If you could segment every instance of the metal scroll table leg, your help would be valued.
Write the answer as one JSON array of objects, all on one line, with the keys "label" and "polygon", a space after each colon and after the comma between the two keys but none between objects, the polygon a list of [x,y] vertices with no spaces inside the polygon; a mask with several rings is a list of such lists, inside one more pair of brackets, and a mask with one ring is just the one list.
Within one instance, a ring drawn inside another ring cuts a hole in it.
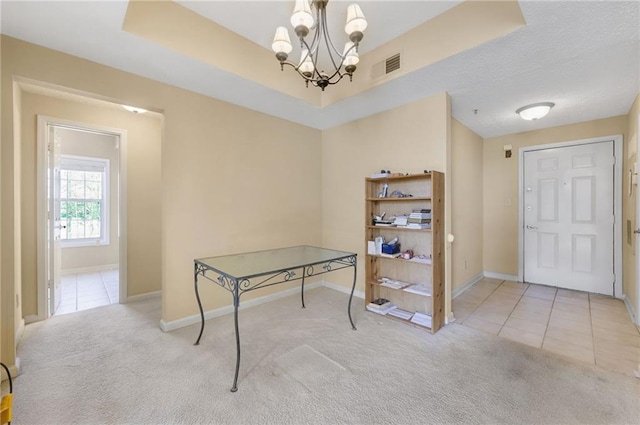
[{"label": "metal scroll table leg", "polygon": [[201,326],[199,334],[197,340],[193,345],[199,345],[200,340],[203,334],[204,327],[205,325],[205,321],[202,304],[199,296],[198,285],[198,272],[199,274],[197,263],[194,267],[194,284],[196,297],[200,313],[201,319]]},{"label": "metal scroll table leg", "polygon": [[240,342],[238,322],[239,295],[239,282],[235,280],[234,285],[234,291],[233,295],[234,299],[234,312],[235,332],[236,340],[237,358],[236,362],[235,375],[233,385],[230,392],[236,392],[238,388],[237,387],[237,382],[239,373],[240,359]]},{"label": "metal scroll table leg", "polygon": [[354,267],[353,283],[349,299],[348,306],[348,316],[353,330],[357,330],[356,326],[354,324],[351,314],[351,305],[356,283],[357,271],[357,264],[355,259],[354,258],[353,269]]},{"label": "metal scroll table leg", "polygon": [[302,308],[307,308],[305,307],[304,296],[304,287],[305,277],[306,271],[304,267],[302,271],[301,290],[301,298]]}]

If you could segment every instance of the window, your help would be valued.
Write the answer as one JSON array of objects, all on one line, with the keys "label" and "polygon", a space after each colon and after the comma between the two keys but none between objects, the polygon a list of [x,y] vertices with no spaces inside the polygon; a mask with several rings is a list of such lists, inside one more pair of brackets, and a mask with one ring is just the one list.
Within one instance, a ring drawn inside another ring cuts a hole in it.
[{"label": "window", "polygon": [[108,222],[108,195],[109,163],[108,159],[62,155],[60,165],[60,217],[62,226],[61,237],[62,246],[83,246],[109,243]]}]

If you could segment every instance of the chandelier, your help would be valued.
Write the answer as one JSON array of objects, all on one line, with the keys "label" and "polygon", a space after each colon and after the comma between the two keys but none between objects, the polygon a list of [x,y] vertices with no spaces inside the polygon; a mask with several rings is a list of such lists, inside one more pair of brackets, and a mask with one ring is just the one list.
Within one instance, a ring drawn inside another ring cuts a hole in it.
[{"label": "chandelier", "polygon": [[[350,82],[359,60],[358,47],[363,37],[363,33],[367,26],[367,22],[361,9],[357,4],[348,5],[345,31],[349,37],[341,53],[332,42],[327,29],[326,9],[328,0],[312,0],[310,5],[309,0],[296,0],[294,10],[290,21],[300,41],[301,51],[301,57],[297,64],[287,61],[288,55],[292,50],[288,29],[282,26],[277,28],[272,46],[283,71],[285,64],[292,67],[304,78],[307,88],[311,84],[324,90],[329,85],[337,84],[343,77],[349,75]],[[331,71],[318,70],[319,59],[333,67]],[[306,38],[313,28],[314,33],[309,43]],[[326,46],[326,52],[321,55],[321,45]],[[312,9],[315,9],[315,19],[312,13]]]}]

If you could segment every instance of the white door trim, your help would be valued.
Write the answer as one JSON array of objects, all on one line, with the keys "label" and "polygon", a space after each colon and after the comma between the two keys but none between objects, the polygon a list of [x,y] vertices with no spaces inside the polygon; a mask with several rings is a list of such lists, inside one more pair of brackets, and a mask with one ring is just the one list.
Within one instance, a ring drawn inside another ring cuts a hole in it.
[{"label": "white door trim", "polygon": [[615,135],[572,141],[529,146],[519,149],[518,219],[518,281],[524,281],[524,207],[522,194],[524,190],[524,153],[526,152],[553,148],[575,146],[601,142],[614,141],[614,154],[616,159],[614,167],[614,240],[613,248],[614,250],[614,272],[615,276],[614,291],[615,298],[622,298],[622,202],[623,152],[623,139],[622,135]]},{"label": "white door trim", "polygon": [[119,202],[118,218],[119,226],[119,303],[127,303],[127,172],[127,130],[66,120],[42,115],[37,115],[37,189],[36,193],[37,243],[37,314],[35,320],[43,320],[48,318],[46,264],[47,224],[47,136],[46,131],[47,125],[52,125],[87,131],[113,135],[119,138],[119,178],[118,182]]}]

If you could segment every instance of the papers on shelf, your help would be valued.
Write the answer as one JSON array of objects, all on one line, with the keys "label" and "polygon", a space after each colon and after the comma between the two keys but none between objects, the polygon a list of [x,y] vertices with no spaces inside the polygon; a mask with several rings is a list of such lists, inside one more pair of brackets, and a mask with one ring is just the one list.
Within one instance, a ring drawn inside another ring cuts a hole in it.
[{"label": "papers on shelf", "polygon": [[371,311],[378,314],[385,315],[389,313],[391,311],[397,308],[397,306],[393,304],[389,304],[388,306],[380,308],[379,306],[373,305],[371,303],[366,306],[366,307],[368,311]]},{"label": "papers on shelf", "polygon": [[388,312],[388,315],[400,318],[406,320],[412,319],[413,313],[397,308]]},{"label": "papers on shelf", "polygon": [[408,223],[405,227],[408,229],[431,229],[431,224],[429,223]]},{"label": "papers on shelf", "polygon": [[410,321],[413,323],[423,326],[431,328],[432,324],[432,318],[430,315],[422,314],[424,313],[415,312],[413,316]]},{"label": "papers on shelf", "polygon": [[390,173],[384,173],[380,172],[382,173],[373,173],[371,174],[371,178],[385,178],[390,176]]},{"label": "papers on shelf", "polygon": [[412,258],[408,261],[411,261],[424,264],[432,264],[432,260],[430,257],[420,256],[416,256]]},{"label": "papers on shelf", "polygon": [[431,296],[432,294],[431,288],[428,286],[420,284],[415,284],[404,288],[404,291],[416,294],[428,296]]},{"label": "papers on shelf", "polygon": [[405,215],[399,215],[394,217],[394,224],[397,226],[406,226],[408,223],[408,219],[409,217]]},{"label": "papers on shelf", "polygon": [[384,221],[380,220],[382,221],[375,221],[375,226],[390,227],[394,227],[396,226],[393,221]]},{"label": "papers on shelf", "polygon": [[381,286],[390,287],[388,288],[397,289],[402,289],[406,287],[411,285],[410,283],[406,282],[399,281],[386,278],[382,278],[381,281]]}]

